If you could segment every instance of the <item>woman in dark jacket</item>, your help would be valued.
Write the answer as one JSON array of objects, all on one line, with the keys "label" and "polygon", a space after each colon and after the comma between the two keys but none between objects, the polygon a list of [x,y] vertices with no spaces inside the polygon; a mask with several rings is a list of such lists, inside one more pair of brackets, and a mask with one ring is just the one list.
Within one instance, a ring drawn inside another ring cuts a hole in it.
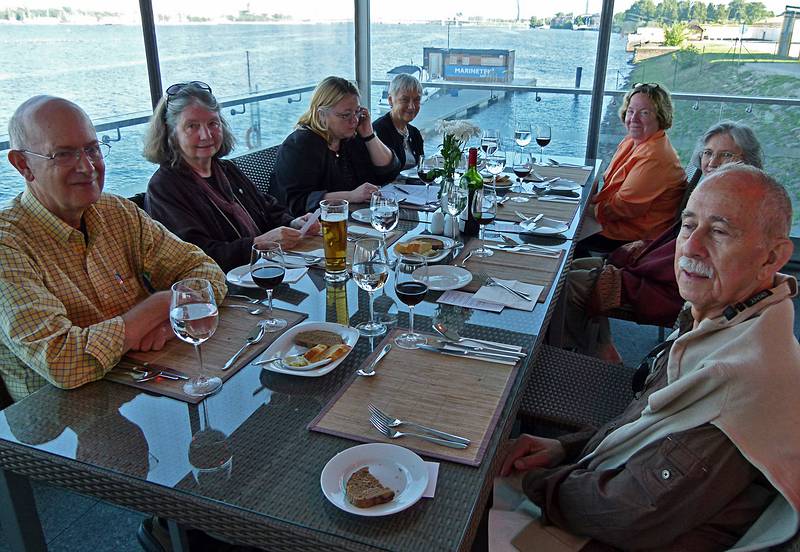
[{"label": "woman in dark jacket", "polygon": [[390,112],[377,119],[373,126],[376,134],[387,146],[391,148],[400,161],[401,171],[417,166],[424,153],[423,139],[419,130],[414,126],[410,124],[418,114],[420,110],[422,91],[422,87],[420,83],[414,76],[406,74],[398,74],[391,82],[388,93],[388,101],[391,108]]},{"label": "woman in dark jacket", "polygon": [[396,155],[374,133],[369,111],[361,106],[357,88],[348,80],[338,77],[327,77],[316,87],[308,109],[299,119],[296,130],[285,139],[279,151],[275,169],[275,180],[271,188],[278,199],[288,205],[291,212],[297,214],[316,209],[321,199],[344,199],[353,203],[368,202],[372,193],[381,185],[393,181],[399,173],[400,166]]},{"label": "woman in dark jacket", "polygon": [[[233,137],[229,127],[220,114],[220,107],[209,86],[204,83],[195,81],[170,86],[156,108],[148,129],[144,153],[145,158],[161,166],[150,180],[145,198],[145,210],[182,239],[198,245],[226,271],[249,262],[252,245],[267,242],[278,242],[285,248],[294,247],[301,238],[299,230],[309,215],[295,219],[274,197],[261,194],[254,185],[232,162],[220,158],[233,148]],[[318,222],[309,232],[318,232]]]}]

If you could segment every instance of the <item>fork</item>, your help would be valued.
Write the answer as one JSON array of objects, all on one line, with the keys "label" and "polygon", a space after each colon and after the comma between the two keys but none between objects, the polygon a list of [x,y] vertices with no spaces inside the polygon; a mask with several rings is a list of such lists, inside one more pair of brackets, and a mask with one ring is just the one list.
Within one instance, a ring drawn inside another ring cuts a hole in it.
[{"label": "fork", "polygon": [[394,439],[406,436],[416,437],[431,442],[452,448],[462,449],[467,448],[467,444],[433,437],[426,435],[407,432],[401,432],[389,427],[380,419],[373,415],[370,419],[371,424],[382,434],[390,439]]},{"label": "fork", "polygon": [[451,441],[469,444],[471,440],[438,430],[413,422],[405,420],[401,420],[390,416],[379,409],[374,405],[370,403],[368,406],[370,413],[378,419],[382,420],[387,427],[394,428],[403,424],[412,426],[432,434]]},{"label": "fork", "polygon": [[532,301],[531,297],[527,294],[523,292],[514,289],[510,287],[495,280],[493,277],[489,276],[485,281],[485,285],[492,286],[497,286],[502,288],[512,293],[518,297],[526,301]]}]

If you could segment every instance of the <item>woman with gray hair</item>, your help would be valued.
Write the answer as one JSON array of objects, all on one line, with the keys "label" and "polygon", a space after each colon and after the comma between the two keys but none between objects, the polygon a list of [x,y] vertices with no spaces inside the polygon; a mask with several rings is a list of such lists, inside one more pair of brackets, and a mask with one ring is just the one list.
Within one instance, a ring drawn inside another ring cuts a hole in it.
[{"label": "woman with gray hair", "polygon": [[761,146],[753,131],[749,126],[732,121],[722,121],[710,127],[698,141],[692,160],[693,165],[701,168],[703,175],[707,175],[723,165],[736,162],[762,169],[763,167]]},{"label": "woman with gray hair", "polygon": [[422,87],[418,79],[411,75],[403,73],[395,76],[391,82],[388,92],[388,100],[391,110],[376,120],[373,126],[376,134],[386,145],[392,149],[399,159],[402,169],[406,169],[416,166],[424,154],[423,139],[419,130],[409,123],[419,114],[422,94]]},{"label": "woman with gray hair", "polygon": [[[251,246],[267,242],[278,242],[285,248],[292,248],[301,239],[300,230],[309,215],[295,218],[274,197],[261,194],[250,180],[231,162],[220,158],[232,151],[234,143],[233,134],[220,112],[221,108],[208,85],[199,81],[171,85],[156,107],[146,134],[144,153],[146,159],[161,166],[150,179],[145,199],[145,210],[183,240],[197,244],[226,271],[250,262]],[[320,229],[317,222],[308,232],[315,232]]]}]

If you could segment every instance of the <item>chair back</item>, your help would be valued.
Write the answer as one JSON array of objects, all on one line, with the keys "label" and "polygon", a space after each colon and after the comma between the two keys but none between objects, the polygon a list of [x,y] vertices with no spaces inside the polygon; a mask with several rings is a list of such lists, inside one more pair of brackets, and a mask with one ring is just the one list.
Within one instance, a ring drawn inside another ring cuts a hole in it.
[{"label": "chair back", "polygon": [[138,193],[133,196],[129,197],[128,199],[137,205],[140,209],[144,209],[144,205],[145,195],[146,195],[143,191],[142,193]]},{"label": "chair back", "polygon": [[273,177],[278,154],[279,144],[258,150],[251,151],[239,156],[230,159],[255,185],[262,194],[268,194]]}]

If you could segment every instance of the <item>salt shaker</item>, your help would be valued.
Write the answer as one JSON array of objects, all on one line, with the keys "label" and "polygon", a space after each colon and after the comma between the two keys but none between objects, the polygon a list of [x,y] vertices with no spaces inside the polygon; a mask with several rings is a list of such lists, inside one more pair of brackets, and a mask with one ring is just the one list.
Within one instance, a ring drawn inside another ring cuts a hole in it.
[{"label": "salt shaker", "polygon": [[444,231],[445,227],[445,218],[443,213],[439,209],[431,215],[430,232],[435,235],[442,235]]}]

